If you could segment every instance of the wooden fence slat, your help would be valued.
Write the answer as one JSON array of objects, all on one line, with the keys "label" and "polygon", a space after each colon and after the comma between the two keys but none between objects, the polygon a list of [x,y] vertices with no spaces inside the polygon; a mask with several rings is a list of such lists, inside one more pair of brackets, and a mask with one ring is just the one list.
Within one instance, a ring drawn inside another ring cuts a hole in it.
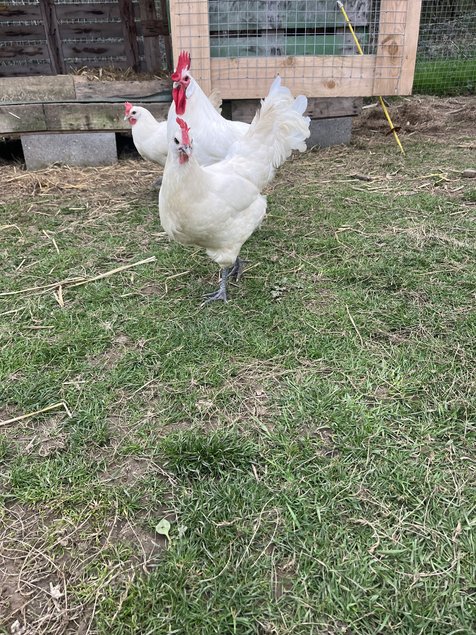
[{"label": "wooden fence slat", "polygon": [[20,44],[14,43],[14,44],[2,47],[0,47],[0,61],[11,60],[19,61],[20,60],[38,60],[49,61],[48,47],[47,47],[46,43],[42,44]]},{"label": "wooden fence slat", "polygon": [[139,51],[137,39],[137,31],[132,0],[119,0],[119,6],[121,18],[121,25],[125,51],[127,61],[130,67],[137,73],[140,69]]},{"label": "wooden fence slat", "polygon": [[155,3],[153,0],[139,0],[139,9],[141,21],[143,27],[144,47],[146,71],[151,72],[158,72],[162,69],[160,47],[158,35],[161,29],[160,22],[157,18]]},{"label": "wooden fence slat", "polygon": [[61,48],[61,40],[59,32],[54,2],[54,0],[40,0],[40,7],[43,20],[44,28],[51,66],[54,72],[58,74],[64,74],[66,71],[63,55]]},{"label": "wooden fence slat", "polygon": [[34,5],[22,5],[18,4],[14,5],[9,5],[3,2],[0,6],[0,19],[4,21],[33,21],[42,19],[40,8],[38,4]]},{"label": "wooden fence slat", "polygon": [[8,65],[4,64],[0,64],[0,79],[9,78],[14,78],[28,76],[41,76],[52,75],[52,71],[51,66],[48,60],[43,60],[39,63],[32,64],[26,61],[22,64]]},{"label": "wooden fence slat", "polygon": [[171,40],[170,33],[168,11],[167,4],[166,0],[160,0],[160,6],[162,22],[166,27],[167,33],[163,35],[163,40],[165,49],[166,63],[166,67],[168,70],[172,70],[173,64],[173,60]]},{"label": "wooden fence slat", "polygon": [[107,21],[120,20],[120,12],[118,2],[106,2],[102,3],[64,4],[59,4],[56,6],[57,16],[59,21],[79,19],[89,19]]},{"label": "wooden fence slat", "polygon": [[89,58],[96,58],[96,61],[102,60],[102,65],[110,65],[112,62],[105,64],[105,58],[116,58],[125,59],[124,45],[123,42],[101,42],[97,40],[92,40],[88,42],[63,42],[62,46],[64,54],[65,60],[70,62],[72,58],[84,59]]},{"label": "wooden fence slat", "polygon": [[45,40],[45,34],[43,25],[39,24],[23,25],[20,24],[16,25],[8,25],[0,23],[0,39],[4,42],[25,41],[29,41],[33,40],[37,41],[41,41]]},{"label": "wooden fence slat", "polygon": [[62,23],[60,26],[61,39],[64,40],[81,38],[82,39],[104,39],[108,38],[123,39],[123,25],[119,22],[108,22],[96,23],[91,22],[87,23]]}]

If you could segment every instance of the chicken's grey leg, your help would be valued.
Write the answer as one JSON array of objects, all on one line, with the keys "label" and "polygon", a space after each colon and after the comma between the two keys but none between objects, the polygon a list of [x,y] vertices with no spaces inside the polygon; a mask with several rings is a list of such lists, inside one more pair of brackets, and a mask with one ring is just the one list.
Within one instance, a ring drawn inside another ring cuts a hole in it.
[{"label": "chicken's grey leg", "polygon": [[221,269],[220,276],[220,284],[218,289],[216,292],[210,293],[204,295],[204,300],[202,306],[211,302],[219,300],[226,302],[227,298],[226,286],[228,277],[230,274],[230,270],[228,267]]},{"label": "chicken's grey leg", "polygon": [[234,279],[237,283],[241,277],[242,274],[244,269],[245,263],[249,262],[245,260],[244,260],[239,257],[237,257],[237,258],[231,269],[230,269],[228,277]]}]

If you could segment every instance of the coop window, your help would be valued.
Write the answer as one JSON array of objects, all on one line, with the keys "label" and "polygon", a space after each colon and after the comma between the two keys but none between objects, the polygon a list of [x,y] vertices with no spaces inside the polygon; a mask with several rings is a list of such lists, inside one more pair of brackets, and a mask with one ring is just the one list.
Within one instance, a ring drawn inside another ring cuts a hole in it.
[{"label": "coop window", "polygon": [[[356,55],[355,42],[339,8],[334,0],[313,1],[309,0],[209,0],[210,53],[212,57],[248,57],[293,56]],[[365,54],[375,53],[378,32],[380,0],[348,0],[344,4]]]}]

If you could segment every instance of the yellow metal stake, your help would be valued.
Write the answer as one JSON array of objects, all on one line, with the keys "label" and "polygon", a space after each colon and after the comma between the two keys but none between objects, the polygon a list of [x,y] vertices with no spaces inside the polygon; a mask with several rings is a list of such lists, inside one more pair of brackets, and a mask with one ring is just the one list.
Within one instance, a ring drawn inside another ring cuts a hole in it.
[{"label": "yellow metal stake", "polygon": [[[352,35],[359,53],[360,55],[364,55],[362,48],[354,30],[351,22],[349,18],[342,2],[337,0],[337,4],[341,11],[343,15],[347,25]],[[405,152],[402,145],[392,121],[390,115],[382,97],[380,95],[379,101],[382,108],[385,116],[390,126],[391,131],[402,153],[405,155]]]}]

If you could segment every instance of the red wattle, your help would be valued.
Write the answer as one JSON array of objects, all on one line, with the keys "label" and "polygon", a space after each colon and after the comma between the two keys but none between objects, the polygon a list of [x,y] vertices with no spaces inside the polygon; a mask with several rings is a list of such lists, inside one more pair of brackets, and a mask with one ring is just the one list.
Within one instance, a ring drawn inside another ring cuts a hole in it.
[{"label": "red wattle", "polygon": [[185,90],[180,86],[172,89],[172,94],[175,105],[177,115],[182,115],[185,113],[186,105],[186,97]]}]

